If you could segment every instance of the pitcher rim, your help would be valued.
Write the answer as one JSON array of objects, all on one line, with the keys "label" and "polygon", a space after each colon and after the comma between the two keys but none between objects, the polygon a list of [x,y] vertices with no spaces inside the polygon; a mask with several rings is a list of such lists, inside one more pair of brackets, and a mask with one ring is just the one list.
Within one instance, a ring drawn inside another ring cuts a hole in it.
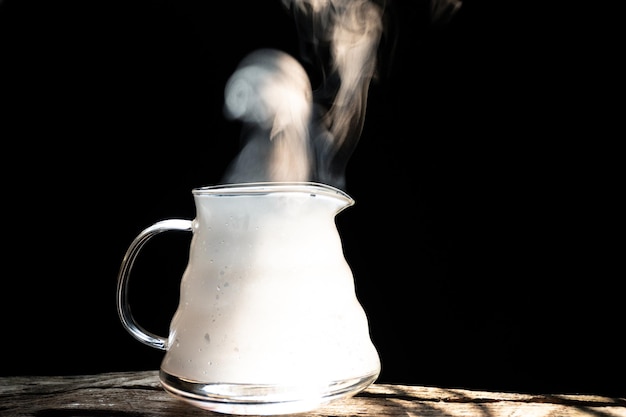
[{"label": "pitcher rim", "polygon": [[261,195],[276,192],[299,192],[309,193],[313,195],[319,194],[329,196],[338,197],[345,200],[348,205],[354,205],[354,199],[341,189],[322,183],[305,181],[307,182],[257,182],[229,183],[198,187],[194,188],[191,192],[195,195],[230,196],[245,195]]}]

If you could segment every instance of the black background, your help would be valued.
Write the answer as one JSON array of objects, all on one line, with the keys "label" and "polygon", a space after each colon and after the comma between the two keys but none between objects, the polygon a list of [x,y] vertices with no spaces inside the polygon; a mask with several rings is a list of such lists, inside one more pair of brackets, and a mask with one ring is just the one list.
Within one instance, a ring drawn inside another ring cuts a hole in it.
[{"label": "black background", "polygon": [[[426,2],[388,2],[385,13],[387,30],[381,41],[379,71],[371,86],[365,126],[360,141],[348,165],[346,190],[357,202],[337,218],[347,260],[353,269],[359,297],[370,319],[372,338],[383,360],[382,382],[533,392],[582,392],[625,396],[623,281],[621,231],[622,162],[615,146],[624,139],[615,102],[623,99],[615,82],[617,49],[612,49],[610,10],[558,8],[529,3],[517,5],[467,1],[450,23],[430,24]],[[162,352],[139,343],[122,328],[115,309],[116,278],[122,257],[135,235],[159,219],[195,216],[191,188],[216,183],[238,150],[239,125],[223,119],[223,86],[243,55],[261,47],[277,48],[299,57],[295,26],[279,1],[207,2],[177,1],[0,1],[3,207],[2,348],[0,375],[64,375],[159,368]],[[135,317],[147,328],[164,335],[177,302],[178,283],[186,262],[189,235],[168,234],[154,239],[141,255],[133,272],[131,298]]]}]

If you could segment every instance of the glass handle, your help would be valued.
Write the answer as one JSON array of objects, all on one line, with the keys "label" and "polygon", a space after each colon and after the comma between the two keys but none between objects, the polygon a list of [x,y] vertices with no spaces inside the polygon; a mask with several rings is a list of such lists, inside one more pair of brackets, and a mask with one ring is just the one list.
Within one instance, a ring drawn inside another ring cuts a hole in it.
[{"label": "glass handle", "polygon": [[183,219],[169,219],[160,221],[145,229],[136,237],[130,245],[122,261],[121,267],[118,275],[117,290],[117,311],[122,324],[129,333],[138,340],[149,346],[163,350],[166,350],[168,343],[168,338],[157,335],[146,330],[139,325],[135,320],[132,314],[128,300],[128,285],[130,273],[136,258],[142,247],[150,239],[158,234],[168,231],[192,231],[192,221]]}]

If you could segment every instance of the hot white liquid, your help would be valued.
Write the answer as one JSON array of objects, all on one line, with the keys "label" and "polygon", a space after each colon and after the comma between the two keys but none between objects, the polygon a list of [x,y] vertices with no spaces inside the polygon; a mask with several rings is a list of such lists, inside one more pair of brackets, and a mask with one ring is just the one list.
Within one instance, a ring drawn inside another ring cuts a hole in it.
[{"label": "hot white liquid", "polygon": [[161,368],[169,374],[200,382],[270,384],[325,383],[377,373],[380,368],[379,357],[370,339],[367,317],[356,298],[352,273],[344,258],[341,243],[334,221],[334,215],[346,203],[335,198],[321,195],[295,194],[265,198],[235,197],[217,197],[195,196],[198,212],[188,267],[182,279],[180,304],[171,324],[168,349]]}]

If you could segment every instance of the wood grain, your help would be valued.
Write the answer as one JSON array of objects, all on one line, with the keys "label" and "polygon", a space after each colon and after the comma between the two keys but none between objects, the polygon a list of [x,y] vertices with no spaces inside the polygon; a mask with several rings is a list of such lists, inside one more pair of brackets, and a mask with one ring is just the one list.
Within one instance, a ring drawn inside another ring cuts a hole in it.
[{"label": "wood grain", "polygon": [[[311,412],[296,414],[301,417],[459,417],[463,416],[482,417],[574,417],[626,417],[626,399],[587,395],[537,395],[491,392],[404,385],[374,384],[355,397],[334,402]],[[72,376],[12,377],[0,378],[0,416],[7,417],[202,417],[225,415],[197,408],[181,401],[168,394],[161,388],[157,371],[141,371]]]}]

